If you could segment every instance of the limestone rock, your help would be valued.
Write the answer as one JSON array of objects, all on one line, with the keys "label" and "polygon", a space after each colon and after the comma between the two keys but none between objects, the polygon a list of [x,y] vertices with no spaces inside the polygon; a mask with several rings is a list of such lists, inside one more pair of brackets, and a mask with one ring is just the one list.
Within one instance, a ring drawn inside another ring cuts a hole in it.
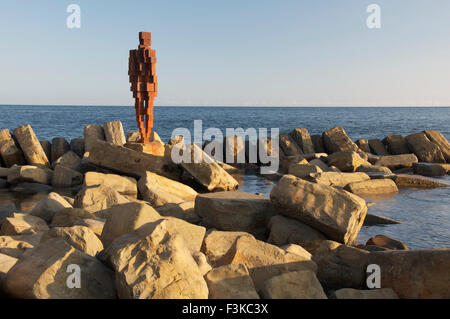
[{"label": "limestone rock", "polygon": [[432,177],[438,176],[442,176],[447,175],[447,170],[446,165],[448,164],[427,163],[414,163],[413,165],[414,173],[420,175]]},{"label": "limestone rock", "polygon": [[57,165],[61,165],[74,170],[80,170],[81,163],[81,159],[76,153],[71,151],[67,151],[66,153],[53,162],[52,161],[52,166],[54,169]]},{"label": "limestone rock", "polygon": [[297,143],[303,151],[303,153],[315,153],[314,147],[311,138],[307,129],[305,128],[297,128],[293,130],[292,135],[293,140]]},{"label": "limestone rock", "polygon": [[8,236],[9,235],[4,236],[0,236],[0,253],[3,254],[8,255],[15,258],[20,258],[25,251],[33,248],[39,244],[41,238],[44,233],[35,234]]},{"label": "limestone rock", "polygon": [[226,265],[213,269],[206,274],[205,279],[209,289],[209,299],[259,299],[259,296],[256,291],[253,282],[245,265],[241,264],[229,264],[231,265]]},{"label": "limestone rock", "polygon": [[398,299],[398,296],[393,289],[389,288],[374,289],[368,290],[360,290],[349,288],[343,288],[333,292],[332,297],[336,299]]},{"label": "limestone rock", "polygon": [[50,184],[52,179],[53,173],[54,172],[47,168],[36,167],[38,166],[25,165],[27,166],[17,166],[11,169],[10,169],[8,177],[8,183],[12,184],[27,183],[27,182],[32,183],[46,184],[46,185]]},{"label": "limestone rock", "polygon": [[322,172],[324,173],[312,174],[311,176],[311,180],[319,184],[329,186],[335,186],[342,187],[350,183],[354,182],[358,182],[370,180],[370,177],[366,173],[360,172],[351,173],[331,172]]},{"label": "limestone rock", "polygon": [[181,219],[194,224],[198,223],[200,220],[199,216],[195,212],[195,201],[191,201],[187,202],[183,202],[178,204],[173,203],[169,203],[165,205],[155,208],[161,216],[168,217],[173,217]]},{"label": "limestone rock", "polygon": [[48,159],[42,147],[33,130],[29,124],[18,127],[14,131],[14,135],[18,142],[21,148],[24,153],[25,158],[28,164],[33,165],[43,165],[50,168],[50,164]]},{"label": "limestone rock", "polygon": [[0,131],[0,156],[3,161],[8,168],[14,165],[14,164],[21,165],[25,164],[24,156],[22,150],[17,146],[8,129]]},{"label": "limestone rock", "polygon": [[354,143],[364,152],[369,153],[371,152],[369,144],[369,141],[366,139],[361,139],[359,140],[358,140]]},{"label": "limestone rock", "polygon": [[295,176],[299,178],[305,178],[310,176],[310,174],[320,173],[323,172],[321,168],[320,167],[315,165],[305,164],[292,163],[289,167],[288,173]]},{"label": "limestone rock", "polygon": [[70,227],[74,225],[78,221],[84,219],[93,219],[94,215],[88,212],[83,209],[77,208],[64,208],[57,211],[54,215],[51,221],[51,227]]},{"label": "limestone rock", "polygon": [[62,137],[52,138],[51,157],[51,161],[52,163],[62,156],[67,152],[70,151],[70,147],[69,143]]},{"label": "limestone rock", "polygon": [[117,204],[122,204],[127,203],[130,201],[121,195],[117,191],[107,186],[102,185],[98,186],[86,187],[79,192],[75,198],[74,208],[82,208],[91,213],[99,212],[99,211],[107,209]]},{"label": "limestone rock", "polygon": [[398,155],[382,156],[377,159],[374,163],[375,166],[383,166],[387,167],[391,169],[396,169],[400,167],[411,167],[414,163],[418,162],[418,161],[417,157],[413,154],[404,154],[402,155]]},{"label": "limestone rock", "polygon": [[378,155],[384,156],[389,154],[386,149],[383,143],[378,139],[372,139],[368,141],[370,148],[373,154]]},{"label": "limestone rock", "polygon": [[312,135],[311,138],[314,148],[315,152],[318,153],[325,153],[325,148],[323,144],[322,136],[320,135]]},{"label": "limestone rock", "polygon": [[349,151],[361,152],[357,145],[348,137],[343,127],[338,126],[324,132],[323,131],[322,137],[324,146],[328,154],[331,154],[337,152],[351,150]]},{"label": "limestone rock", "polygon": [[280,134],[279,137],[280,148],[281,148],[286,156],[294,156],[298,155],[303,154],[303,152],[300,147],[294,140],[290,134]]},{"label": "limestone rock", "polygon": [[83,226],[84,226],[90,229],[99,237],[101,236],[102,232],[104,227],[105,221],[97,219],[89,218],[85,219],[81,219],[77,221],[72,225],[74,226],[78,226],[76,225]]},{"label": "limestone rock", "polygon": [[[98,260],[74,248],[63,240],[58,238],[45,241],[34,249],[25,253],[22,257],[8,273],[5,283],[5,289],[8,294],[15,298],[38,299],[106,299],[116,298],[116,293],[113,278],[113,273]],[[69,288],[67,284],[69,273],[67,273],[69,265],[79,265],[81,272],[81,289]]]},{"label": "limestone rock", "polygon": [[385,144],[387,149],[389,153],[393,155],[408,154],[410,153],[406,140],[403,136],[399,135],[390,135],[392,136],[388,136],[383,139],[383,143]]},{"label": "limestone rock", "polygon": [[365,218],[363,226],[369,226],[382,225],[397,224],[401,224],[401,222],[393,219],[368,213]]},{"label": "limestone rock", "polygon": [[99,185],[104,185],[112,188],[120,194],[136,198],[138,193],[137,186],[137,180],[131,177],[122,176],[114,174],[105,174],[97,172],[88,172],[85,174],[84,185],[85,187],[89,187]]},{"label": "limestone rock", "polygon": [[106,141],[113,144],[117,145],[122,146],[126,143],[123,127],[121,122],[119,121],[111,121],[113,122],[108,122],[104,124],[104,132]]},{"label": "limestone rock", "polygon": [[373,245],[386,248],[393,250],[408,250],[407,246],[402,242],[389,237],[390,236],[382,235],[378,235],[376,236],[371,238],[367,241],[366,246],[371,245]]},{"label": "limestone rock", "polygon": [[198,251],[194,251],[192,254],[193,257],[197,264],[202,275],[203,276],[205,276],[212,268],[208,261],[206,257],[202,252]]},{"label": "limestone rock", "polygon": [[[0,288],[1,288],[6,277],[11,268],[17,263],[18,259],[10,256],[6,255],[0,253]],[[0,292],[1,294],[1,289]]]},{"label": "limestone rock", "polygon": [[52,192],[40,200],[31,212],[31,215],[42,218],[47,222],[51,222],[55,214],[65,208],[73,208],[63,197],[56,193]]},{"label": "limestone rock", "polygon": [[353,151],[339,151],[341,152],[336,152],[332,154],[327,157],[328,165],[336,167],[343,172],[355,172],[358,167],[362,165],[369,165],[371,164],[359,156],[359,154]]},{"label": "limestone rock", "polygon": [[85,152],[89,152],[90,154],[93,145],[98,141],[104,141],[105,139],[104,130],[102,126],[98,125],[89,125],[84,128],[84,134]]},{"label": "limestone rock", "polygon": [[412,150],[419,160],[420,162],[439,163],[445,163],[445,159],[443,154],[438,145],[430,141],[427,136],[424,132],[417,133],[406,136],[406,140],[409,148]]},{"label": "limestone rock", "polygon": [[441,151],[442,152],[447,163],[450,163],[450,144],[443,134],[442,135],[439,131],[433,130],[425,130],[424,132],[430,141],[431,141],[437,145],[438,145]]},{"label": "limestone rock", "polygon": [[64,188],[78,185],[82,184],[83,180],[83,175],[77,171],[69,168],[62,165],[58,164],[55,168],[52,178],[52,186],[53,186],[57,188]]},{"label": "limestone rock", "polygon": [[354,182],[350,183],[343,188],[352,193],[360,195],[371,195],[390,194],[399,192],[397,186],[393,180],[389,179],[374,179],[360,182]]},{"label": "limestone rock", "polygon": [[248,232],[257,236],[263,235],[266,231],[267,224],[271,216],[275,214],[274,209],[269,199],[253,194],[238,192],[216,192],[218,193],[199,194],[195,201],[195,211],[205,225],[221,230]]},{"label": "limestone rock", "polygon": [[71,151],[73,151],[78,157],[82,158],[85,152],[85,147],[84,138],[75,138],[71,140],[70,145]]},{"label": "limestone rock", "polygon": [[37,234],[37,233],[46,231],[49,229],[46,223],[43,219],[27,214],[18,213],[14,213],[13,217],[9,217],[4,220],[0,229],[0,236],[7,235],[14,236],[14,235]]},{"label": "limestone rock", "polygon": [[270,278],[265,281],[262,293],[263,297],[267,299],[328,299],[318,279],[313,271],[305,270],[301,271],[289,272]]},{"label": "limestone rock", "polygon": [[326,172],[330,170],[330,169],[326,163],[320,159],[314,159],[309,162],[310,165],[313,165],[319,167],[322,171]]},{"label": "limestone rock", "polygon": [[363,223],[367,211],[367,207],[365,201],[357,196],[341,190],[337,190],[329,186],[307,182],[291,175],[285,175],[272,190],[270,196],[272,202],[280,214],[296,219],[312,227],[321,232],[329,238],[344,243],[352,243],[356,238]]},{"label": "limestone rock", "polygon": [[428,189],[432,188],[443,187],[450,187],[450,183],[446,182],[445,180],[441,180],[417,175],[401,174],[397,174],[394,179],[395,182],[398,187],[424,188]]},{"label": "limestone rock", "polygon": [[146,174],[139,180],[138,187],[143,200],[147,201],[154,207],[158,207],[170,203],[178,204],[183,202],[196,200],[197,192],[188,186],[151,172],[146,172]]},{"label": "limestone rock", "polygon": [[392,171],[387,167],[381,166],[369,165],[365,164],[367,165],[360,165],[356,170],[356,172],[373,173],[387,174],[388,175],[392,174]]},{"label": "limestone rock", "polygon": [[12,217],[15,212],[18,212],[18,210],[12,202],[11,204],[5,205],[0,205],[0,226],[7,217]]}]

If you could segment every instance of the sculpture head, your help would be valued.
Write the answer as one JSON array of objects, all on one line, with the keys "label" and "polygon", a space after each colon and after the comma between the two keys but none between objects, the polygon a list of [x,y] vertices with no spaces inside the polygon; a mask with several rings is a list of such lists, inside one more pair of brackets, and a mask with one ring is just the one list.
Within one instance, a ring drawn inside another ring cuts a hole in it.
[{"label": "sculpture head", "polygon": [[151,46],[151,33],[149,32],[139,32],[139,39],[140,45]]}]

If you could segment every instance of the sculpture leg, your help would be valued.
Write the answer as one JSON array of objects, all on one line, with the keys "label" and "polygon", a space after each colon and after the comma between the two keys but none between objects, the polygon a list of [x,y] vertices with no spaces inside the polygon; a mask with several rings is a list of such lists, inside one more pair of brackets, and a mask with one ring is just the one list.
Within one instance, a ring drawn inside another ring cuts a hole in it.
[{"label": "sculpture leg", "polygon": [[147,105],[146,112],[146,120],[147,134],[147,138],[150,139],[151,131],[153,127],[153,103],[154,97],[150,96],[148,100],[146,100]]},{"label": "sculpture leg", "polygon": [[139,97],[137,100],[138,105],[137,114],[137,118],[138,128],[141,135],[142,141],[143,139],[145,143],[145,135],[144,116],[145,113],[144,108],[144,101],[143,99]]}]

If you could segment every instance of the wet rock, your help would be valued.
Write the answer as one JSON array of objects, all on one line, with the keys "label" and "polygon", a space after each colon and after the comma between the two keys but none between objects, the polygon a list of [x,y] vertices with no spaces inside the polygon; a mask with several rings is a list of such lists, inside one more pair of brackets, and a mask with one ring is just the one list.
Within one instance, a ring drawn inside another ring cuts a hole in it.
[{"label": "wet rock", "polygon": [[78,221],[84,219],[93,219],[94,215],[88,212],[83,209],[77,208],[64,208],[58,210],[54,215],[51,221],[51,227],[70,227],[74,225]]},{"label": "wet rock", "polygon": [[273,204],[277,209],[280,214],[296,219],[312,227],[321,232],[329,238],[345,243],[351,243],[356,239],[364,220],[367,211],[367,207],[365,201],[357,196],[346,192],[335,189],[329,186],[318,184],[308,182],[290,175],[285,175],[271,191],[270,198]]},{"label": "wet rock", "polygon": [[279,137],[280,148],[281,148],[286,156],[294,156],[298,155],[303,154],[303,152],[300,147],[294,140],[290,134],[280,134]]},{"label": "wet rock", "polygon": [[338,299],[398,299],[398,295],[390,288],[386,288],[366,290],[360,290],[349,288],[345,288],[334,291],[331,298]]},{"label": "wet rock", "polygon": [[430,141],[427,136],[424,132],[420,132],[413,134],[409,135],[405,138],[409,147],[417,157],[420,162],[439,163],[445,163],[445,158],[438,145]]},{"label": "wet rock", "polygon": [[44,219],[27,214],[18,213],[14,213],[12,217],[9,217],[4,220],[0,229],[0,236],[11,236],[18,235],[35,234],[46,231],[49,229]]},{"label": "wet rock", "polygon": [[393,155],[408,154],[410,153],[406,140],[403,136],[399,135],[390,135],[392,136],[388,136],[383,139],[383,143],[385,144],[387,149],[389,153]]},{"label": "wet rock", "polygon": [[382,225],[397,224],[401,224],[401,222],[396,220],[385,217],[372,214],[368,213],[365,218],[363,226],[369,226]]},{"label": "wet rock", "polygon": [[414,173],[420,175],[432,177],[438,176],[442,176],[447,175],[447,171],[446,164],[428,163],[414,163],[413,165]]},{"label": "wet rock", "polygon": [[366,181],[358,182],[354,182],[350,183],[344,187],[344,189],[354,194],[363,195],[371,195],[390,194],[399,192],[397,186],[393,180],[389,179],[374,179]]},{"label": "wet rock", "polygon": [[215,268],[208,272],[205,277],[205,280],[208,286],[209,292],[209,299],[259,299],[259,295],[257,293],[247,268],[242,264],[230,264]]},{"label": "wet rock", "polygon": [[327,157],[328,165],[337,167],[340,171],[345,172],[355,172],[358,167],[362,165],[367,165],[371,164],[359,156],[359,154],[353,151],[342,151],[340,152],[336,152],[332,154]]},{"label": "wet rock", "polygon": [[[48,240],[23,255],[22,257],[8,273],[4,286],[7,293],[14,298],[39,299],[104,299],[116,298],[116,294],[113,277],[113,273],[98,260],[74,248],[63,240],[59,239]],[[67,284],[69,265],[78,265],[82,271],[81,282],[81,289],[71,289]]]},{"label": "wet rock", "polygon": [[385,235],[375,235],[377,236],[371,238],[367,241],[366,245],[373,245],[386,248],[393,250],[408,250],[408,247],[402,242]]},{"label": "wet rock", "polygon": [[352,173],[330,172],[322,172],[324,173],[312,174],[310,179],[314,182],[322,185],[342,187],[350,183],[354,182],[358,182],[370,180],[370,178],[367,174],[362,172]]},{"label": "wet rock", "polygon": [[84,136],[85,152],[89,152],[90,154],[92,146],[100,140],[101,141],[105,141],[105,139],[104,130],[102,126],[98,125],[89,125],[84,128]]},{"label": "wet rock", "polygon": [[57,165],[61,165],[70,169],[78,171],[80,170],[81,162],[81,158],[75,153],[71,151],[67,151],[67,152],[56,160],[56,161],[52,162],[52,166],[54,169]]},{"label": "wet rock", "polygon": [[44,233],[42,232],[37,234],[19,235],[10,236],[8,235],[0,236],[0,253],[3,254],[8,255],[15,258],[20,258],[25,251],[33,248],[39,244],[41,238]]},{"label": "wet rock", "polygon": [[162,216],[167,217],[173,217],[181,219],[194,224],[198,223],[200,220],[199,216],[195,212],[195,201],[191,201],[187,202],[177,203],[169,203],[162,206],[156,208],[157,212]]},{"label": "wet rock", "polygon": [[78,185],[81,185],[83,181],[83,175],[77,171],[69,168],[62,165],[58,164],[55,168],[52,178],[52,186],[56,187],[57,188],[65,188]]},{"label": "wet rock", "polygon": [[383,143],[378,139],[372,139],[368,141],[370,148],[373,154],[378,155],[383,155],[381,156],[389,155]]},{"label": "wet rock", "polygon": [[63,197],[56,193],[52,192],[40,200],[31,212],[31,215],[44,219],[48,223],[52,220],[55,214],[65,208],[73,208]]},{"label": "wet rock", "polygon": [[205,225],[221,230],[236,231],[241,231],[250,233],[257,236],[265,235],[267,224],[271,216],[275,214],[273,207],[269,199],[260,196],[247,193],[237,192],[216,192],[218,193],[199,194],[195,201],[195,211]]},{"label": "wet rock", "polygon": [[104,132],[106,141],[113,144],[117,145],[122,146],[126,143],[126,141],[122,124],[120,121],[111,121],[113,122],[108,122],[104,124]]},{"label": "wet rock", "polygon": [[375,160],[373,164],[376,166],[382,166],[387,167],[391,169],[396,169],[400,167],[411,167],[414,163],[418,162],[418,161],[417,157],[413,154],[404,154],[402,155],[398,155],[382,156]]},{"label": "wet rock", "polygon": [[1,158],[6,166],[6,167],[10,167],[14,165],[14,164],[21,165],[25,164],[24,156],[22,150],[17,146],[8,129],[0,131],[0,154]]},{"label": "wet rock", "polygon": [[70,151],[70,147],[69,143],[62,137],[52,138],[51,157],[51,162],[53,163],[67,152]]},{"label": "wet rock", "polygon": [[325,148],[323,144],[322,136],[320,135],[312,135],[311,138],[312,144],[313,142],[314,149],[316,153],[325,153]]},{"label": "wet rock", "polygon": [[105,174],[97,172],[86,172],[83,186],[88,187],[102,185],[107,186],[112,188],[120,194],[133,198],[137,198],[138,191],[137,186],[137,180],[131,177],[122,176],[114,174]]},{"label": "wet rock", "polygon": [[14,131],[14,135],[18,142],[24,154],[26,160],[28,164],[33,165],[42,165],[50,168],[50,164],[48,159],[42,147],[33,130],[29,124],[18,127]]},{"label": "wet rock", "polygon": [[151,172],[147,172],[139,181],[138,186],[141,195],[143,199],[151,204],[151,206],[156,207],[162,206],[169,203],[179,204],[183,202],[196,200],[197,192],[190,187],[186,185]]},{"label": "wet rock", "polygon": [[71,150],[81,158],[82,158],[85,152],[85,147],[84,138],[75,138],[71,140],[70,145]]},{"label": "wet rock", "polygon": [[401,174],[397,174],[394,180],[398,187],[421,188],[425,188],[427,189],[441,187],[450,187],[450,183],[449,183],[444,180],[435,179],[418,175]]},{"label": "wet rock", "polygon": [[9,170],[8,179],[9,184],[29,183],[50,184],[52,179],[53,173],[54,172],[47,168],[36,167],[38,166],[25,165],[27,166],[17,166]]},{"label": "wet rock", "polygon": [[295,128],[291,134],[293,139],[300,147],[303,151],[303,153],[315,153],[315,150],[309,133],[307,129],[305,128]]},{"label": "wet rock", "polygon": [[262,290],[262,294],[265,299],[328,299],[321,285],[314,272],[305,270],[305,271],[288,272],[271,278],[265,281],[264,286]]},{"label": "wet rock", "polygon": [[270,234],[267,242],[279,246],[292,243],[299,245],[311,253],[319,246],[322,241],[327,239],[324,235],[313,228],[294,219],[289,218],[279,215],[271,217],[269,224]]},{"label": "wet rock", "polygon": [[130,201],[121,195],[116,191],[110,187],[102,185],[98,186],[86,187],[79,192],[75,198],[74,208],[82,208],[91,213],[99,212],[99,211],[107,209],[117,204],[122,204],[127,203]]},{"label": "wet rock", "polygon": [[447,163],[450,163],[450,144],[446,138],[439,131],[433,130],[425,130],[424,132],[430,141],[431,141],[437,145],[438,145],[441,151],[442,152]]}]

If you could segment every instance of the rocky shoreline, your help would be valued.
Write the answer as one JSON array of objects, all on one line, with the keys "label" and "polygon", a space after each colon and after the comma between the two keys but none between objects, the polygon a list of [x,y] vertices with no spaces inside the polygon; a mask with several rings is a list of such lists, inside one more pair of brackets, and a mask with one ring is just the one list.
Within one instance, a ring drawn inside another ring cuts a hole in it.
[{"label": "rocky shoreline", "polygon": [[[450,144],[442,134],[431,129],[406,136],[394,135],[382,139],[352,141],[342,127],[336,127],[317,135],[310,135],[306,128],[297,128],[288,134],[280,134],[279,151],[280,169],[269,177],[276,182],[269,198],[239,191],[239,176],[244,170],[258,168],[258,163],[233,164],[213,161],[198,145],[185,146],[209,160],[201,163],[173,163],[170,154],[182,139],[174,139],[165,144],[154,131],[151,149],[139,142],[139,133],[131,132],[125,137],[121,122],[85,126],[84,137],[67,141],[63,138],[55,138],[51,141],[39,141],[29,124],[13,130],[0,130],[0,189],[2,193],[30,194],[37,197],[37,202],[0,206],[0,296],[10,298],[150,298],[154,299],[205,298],[304,298],[315,299],[338,298],[450,298],[450,249],[409,250],[403,242],[381,235],[370,238],[364,245],[355,241],[362,226],[400,222],[367,213],[368,204],[361,196],[394,194],[402,187],[424,188],[449,187],[449,182],[434,177],[447,175],[450,170]],[[373,290],[368,287],[370,265],[376,265],[380,271],[380,286]],[[251,146],[242,140],[233,146],[234,158]],[[272,150],[271,139],[263,142],[267,150]],[[75,276],[78,268],[80,274],[79,283]]]}]

